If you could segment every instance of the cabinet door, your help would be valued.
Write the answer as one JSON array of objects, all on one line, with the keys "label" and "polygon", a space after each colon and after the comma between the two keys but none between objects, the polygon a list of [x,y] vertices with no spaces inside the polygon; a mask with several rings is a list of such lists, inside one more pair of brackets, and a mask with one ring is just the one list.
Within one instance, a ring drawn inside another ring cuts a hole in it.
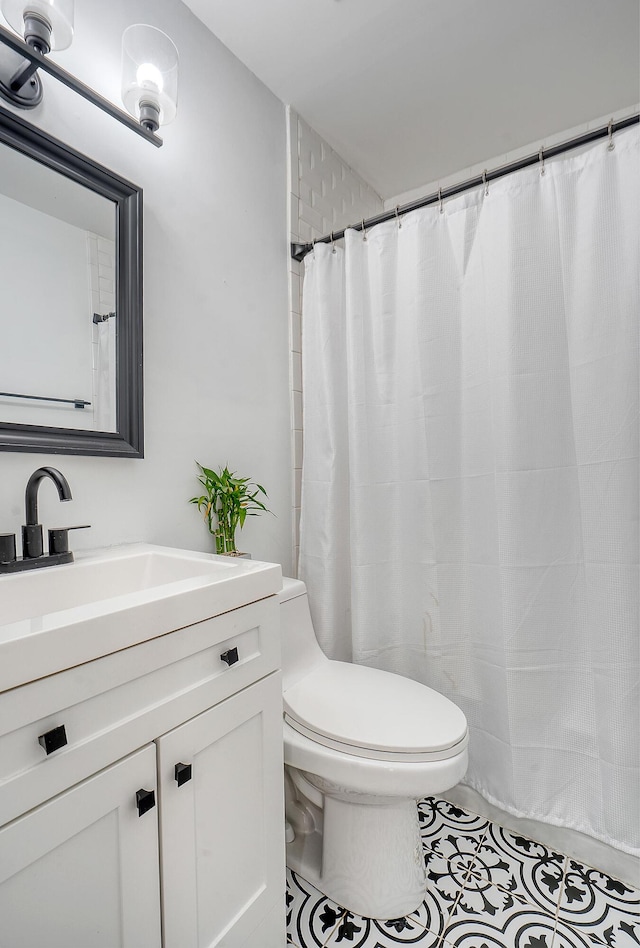
[{"label": "cabinet door", "polygon": [[[264,948],[280,948],[284,943],[284,820],[283,809],[281,676],[275,673],[158,739],[164,940],[165,948],[237,948],[252,941]],[[191,766],[191,772],[178,769],[184,782],[178,785],[176,765]]]},{"label": "cabinet door", "polygon": [[157,809],[153,808],[139,817],[136,801],[137,790],[154,790],[156,782],[155,749],[151,744],[0,829],[0,945],[4,948],[71,948],[160,948],[160,926]]}]

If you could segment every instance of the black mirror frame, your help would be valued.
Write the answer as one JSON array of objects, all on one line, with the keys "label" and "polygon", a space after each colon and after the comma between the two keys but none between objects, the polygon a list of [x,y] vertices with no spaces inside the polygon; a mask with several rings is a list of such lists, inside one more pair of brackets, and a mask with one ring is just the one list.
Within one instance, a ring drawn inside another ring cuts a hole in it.
[{"label": "black mirror frame", "polygon": [[116,206],[116,309],[118,316],[116,375],[117,408],[116,433],[0,422],[0,451],[29,452],[114,457],[142,458],[144,454],[143,385],[142,232],[143,194],[140,188],[23,120],[0,105],[0,144],[7,145],[114,202]]}]

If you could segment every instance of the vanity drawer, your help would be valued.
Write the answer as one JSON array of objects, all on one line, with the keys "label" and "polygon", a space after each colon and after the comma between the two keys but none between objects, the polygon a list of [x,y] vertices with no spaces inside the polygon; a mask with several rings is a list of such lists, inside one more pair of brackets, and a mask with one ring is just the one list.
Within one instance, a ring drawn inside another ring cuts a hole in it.
[{"label": "vanity drawer", "polygon": [[278,603],[274,596],[37,681],[0,694],[0,825],[5,823],[279,668],[280,656]]}]

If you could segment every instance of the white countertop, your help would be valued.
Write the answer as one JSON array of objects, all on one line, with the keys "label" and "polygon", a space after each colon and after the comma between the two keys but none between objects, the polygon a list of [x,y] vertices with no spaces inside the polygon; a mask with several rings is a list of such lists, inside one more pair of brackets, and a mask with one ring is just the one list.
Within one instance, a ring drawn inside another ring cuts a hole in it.
[{"label": "white countertop", "polygon": [[138,543],[77,554],[73,563],[0,576],[0,692],[220,614],[277,593],[282,587],[281,566],[275,564]]}]

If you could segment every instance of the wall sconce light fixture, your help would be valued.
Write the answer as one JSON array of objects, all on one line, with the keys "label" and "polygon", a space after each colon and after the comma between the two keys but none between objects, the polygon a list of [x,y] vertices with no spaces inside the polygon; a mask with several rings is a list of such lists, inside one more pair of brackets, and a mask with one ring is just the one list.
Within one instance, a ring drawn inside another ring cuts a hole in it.
[{"label": "wall sconce light fixture", "polygon": [[170,123],[176,116],[178,75],[178,55],[176,47],[166,34],[151,26],[137,24],[124,31],[123,46],[122,97],[129,114],[123,111],[46,57],[52,49],[63,49],[70,46],[73,36],[74,0],[0,0],[0,9],[8,22],[23,39],[0,26],[0,96],[19,109],[35,108],[42,101],[42,84],[38,71],[46,72],[158,147],[162,146],[162,139],[155,134],[160,125]]},{"label": "wall sconce light fixture", "polygon": [[178,69],[178,51],[169,37],[159,29],[143,24],[135,24],[124,30],[122,46],[122,99],[126,108],[145,127],[154,133],[160,125],[168,124],[175,118],[177,105]]},{"label": "wall sconce light fixture", "polygon": [[[44,57],[53,49],[64,49],[70,45],[73,37],[74,9],[74,0],[21,0],[2,0],[0,8],[7,21],[19,35],[24,35],[25,42],[33,51]],[[0,60],[0,92],[4,98],[19,108],[32,108],[40,104],[42,97],[42,84],[37,72],[37,63],[27,61],[3,48]]]}]

